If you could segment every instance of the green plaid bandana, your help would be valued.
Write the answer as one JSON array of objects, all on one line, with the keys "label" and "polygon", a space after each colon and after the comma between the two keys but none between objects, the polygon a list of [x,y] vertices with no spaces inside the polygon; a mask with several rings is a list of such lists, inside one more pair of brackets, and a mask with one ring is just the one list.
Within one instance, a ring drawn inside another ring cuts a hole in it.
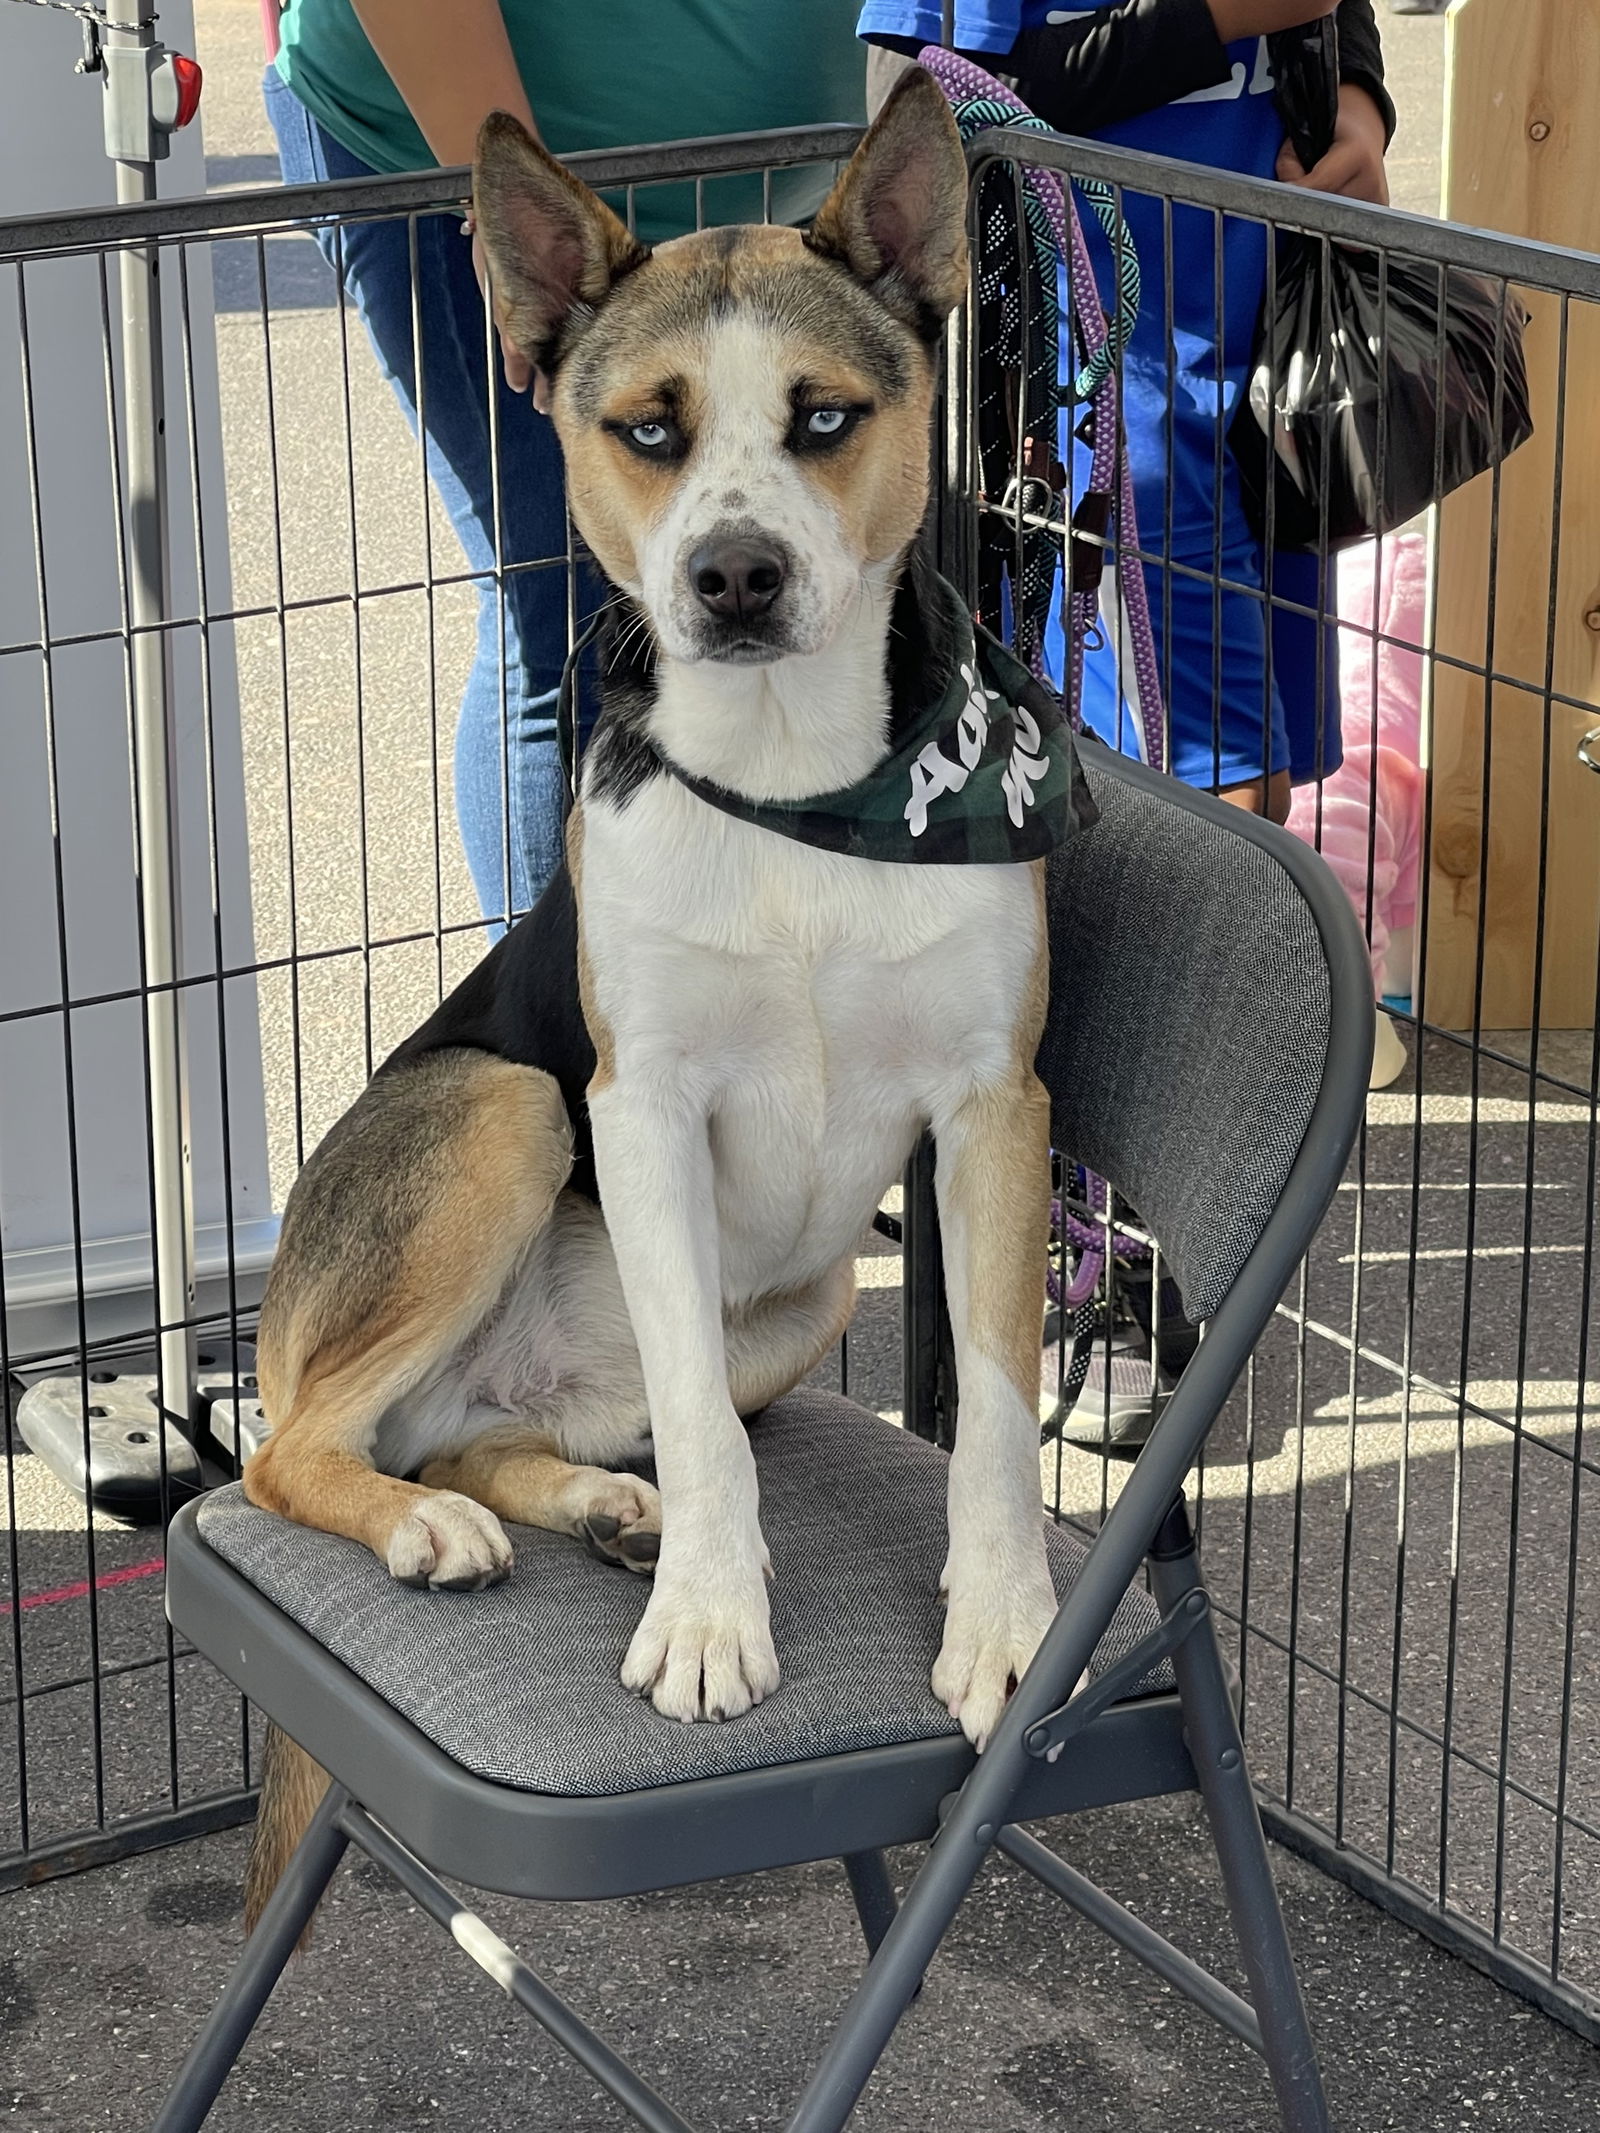
[{"label": "green plaid bandana", "polygon": [[881,763],[856,785],[795,801],[754,801],[690,774],[662,755],[663,765],[694,794],[732,816],[822,849],[877,861],[953,865],[1019,863],[1044,857],[1097,817],[1069,727],[1054,694],[971,617],[948,582],[935,578],[936,596],[948,606],[957,649],[956,671],[943,693],[921,707],[895,705],[893,746]]}]

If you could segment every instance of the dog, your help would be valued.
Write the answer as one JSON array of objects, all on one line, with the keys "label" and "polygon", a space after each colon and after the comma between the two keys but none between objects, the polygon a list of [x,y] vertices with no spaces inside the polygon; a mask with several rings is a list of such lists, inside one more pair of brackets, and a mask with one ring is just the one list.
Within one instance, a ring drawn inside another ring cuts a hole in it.
[{"label": "dog", "polygon": [[[564,875],[374,1079],[313,1155],[292,1191],[261,1316],[257,1368],[270,1434],[243,1474],[253,1504],[370,1547],[401,1581],[460,1589],[503,1579],[513,1558],[502,1520],[565,1532],[653,1583],[620,1677],[671,1720],[735,1720],[778,1687],[755,1472],[742,1419],[800,1383],[837,1342],[851,1314],[859,1243],[922,1131],[932,1130],[961,1413],[950,1469],[944,1629],[931,1687],[981,1749],[1056,1610],[1039,1507],[1037,1384],[1049,1182],[1047,1097],[1033,1066],[1048,1001],[1042,857],[1001,864],[880,864],[853,841],[804,835],[807,810],[870,779],[896,746],[903,703],[969,688],[954,744],[915,755],[904,815],[916,831],[958,792],[999,708],[961,661],[960,627],[922,549],[941,329],[966,290],[965,161],[942,94],[919,69],[899,83],[808,231],[751,226],[696,233],[649,252],[509,116],[488,119],[478,144],[473,201],[502,331],[546,380],[577,528],[617,595],[600,721],[584,755]],[[326,1779],[281,1736],[271,1751],[248,1904],[258,1914]],[[1044,764],[1037,693],[1002,772],[1012,821],[1024,821]],[[657,1486],[626,1469],[653,1453]]]}]

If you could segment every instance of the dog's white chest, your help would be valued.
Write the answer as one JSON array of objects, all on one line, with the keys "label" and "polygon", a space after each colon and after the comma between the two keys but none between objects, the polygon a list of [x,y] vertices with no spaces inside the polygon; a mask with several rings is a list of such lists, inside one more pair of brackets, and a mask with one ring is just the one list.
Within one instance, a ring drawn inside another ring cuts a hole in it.
[{"label": "dog's white chest", "polygon": [[619,1083],[640,1076],[659,1100],[695,1109],[709,1121],[727,1301],[814,1277],[850,1250],[922,1126],[948,1115],[974,1087],[1002,1082],[1013,1068],[1018,1015],[1037,960],[1039,919],[1035,884],[1027,867],[895,866],[842,858],[732,819],[660,776],[620,811],[586,806],[580,889],[592,1011],[606,1027]]}]

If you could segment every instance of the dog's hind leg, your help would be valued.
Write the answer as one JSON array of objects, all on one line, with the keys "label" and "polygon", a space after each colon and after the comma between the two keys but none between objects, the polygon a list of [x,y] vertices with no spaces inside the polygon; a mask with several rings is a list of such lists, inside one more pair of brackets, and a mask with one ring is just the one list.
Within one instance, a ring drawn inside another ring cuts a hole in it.
[{"label": "dog's hind leg", "polygon": [[[271,1436],[246,1467],[243,1484],[252,1501],[304,1524],[366,1543],[400,1576],[437,1583],[482,1584],[510,1567],[510,1547],[492,1514],[461,1495],[443,1494],[377,1473],[371,1462],[378,1423],[386,1408],[464,1342],[494,1307],[508,1279],[548,1216],[570,1166],[570,1132],[558,1088],[546,1075],[464,1049],[431,1055],[375,1081],[317,1149],[291,1194],[261,1318],[257,1364]],[[261,1798],[246,1881],[246,1929],[253,1928],[326,1789],[326,1775],[298,1745],[273,1726],[268,1732]]]},{"label": "dog's hind leg", "polygon": [[291,1519],[368,1545],[402,1581],[473,1588],[506,1575],[511,1549],[496,1518],[468,1496],[434,1490],[375,1470],[378,1424],[388,1409],[458,1351],[494,1309],[525,1252],[548,1220],[570,1165],[570,1130],[559,1088],[547,1075],[463,1048],[430,1055],[377,1079],[318,1149],[291,1196],[261,1322],[257,1361],[271,1434],[243,1473],[250,1501]]},{"label": "dog's hind leg", "polygon": [[660,1500],[653,1485],[637,1476],[564,1461],[553,1438],[533,1427],[514,1423],[485,1430],[458,1452],[430,1462],[419,1475],[423,1486],[459,1492],[505,1520],[580,1537],[595,1553],[641,1574],[653,1571],[659,1550]]},{"label": "dog's hind leg", "polygon": [[[652,1484],[629,1472],[567,1461],[561,1447],[581,1453],[587,1441],[603,1459],[619,1438],[643,1437],[644,1391],[637,1356],[617,1339],[617,1317],[625,1319],[613,1261],[600,1230],[600,1251],[582,1251],[569,1234],[562,1272],[568,1282],[579,1272],[587,1282],[581,1331],[590,1367],[583,1383],[565,1386],[548,1404],[548,1428],[535,1421],[494,1424],[421,1469],[422,1484],[468,1495],[503,1519],[577,1536],[594,1552],[637,1573],[653,1572],[659,1551],[661,1500]],[[740,1414],[751,1415],[801,1382],[837,1342],[854,1306],[854,1265],[848,1260],[809,1289],[765,1300],[730,1319],[725,1331],[730,1395]],[[572,1218],[589,1227],[581,1211]],[[607,1309],[614,1290],[616,1311]]]},{"label": "dog's hind leg", "polygon": [[799,1385],[821,1363],[847,1328],[854,1308],[856,1290],[854,1262],[848,1258],[809,1288],[770,1298],[731,1318],[725,1329],[725,1351],[731,1397],[739,1414],[749,1416]]}]

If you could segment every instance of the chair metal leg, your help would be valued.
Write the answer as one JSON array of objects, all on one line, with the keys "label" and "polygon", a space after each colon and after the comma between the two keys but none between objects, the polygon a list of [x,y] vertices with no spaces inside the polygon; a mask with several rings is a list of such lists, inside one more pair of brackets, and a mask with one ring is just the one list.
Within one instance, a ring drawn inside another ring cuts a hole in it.
[{"label": "chair metal leg", "polygon": [[895,1917],[898,1905],[883,1854],[879,1849],[845,1855],[843,1862],[869,1955],[875,1954]]},{"label": "chair metal leg", "polygon": [[969,1813],[954,1827],[947,1823],[874,1954],[793,2114],[785,2123],[784,2133],[841,2133],[899,2021],[920,1990],[923,1976],[993,1841],[992,1825],[976,1840]]},{"label": "chair metal leg", "polygon": [[612,2095],[647,2133],[693,2133],[693,2129],[476,1914],[464,1905],[456,1894],[360,1806],[350,1806],[343,1815],[343,1827],[361,1850],[390,1874],[413,1899],[504,1992],[537,2022]]},{"label": "chair metal leg", "polygon": [[[1213,1625],[1208,1619],[1172,1654],[1187,1736],[1211,1832],[1285,2133],[1330,2133],[1330,2119],[1313,2037],[1295,1968],[1247,1766],[1237,1719]],[[1164,1614],[1201,1586],[1200,1568],[1186,1508],[1179,1498],[1150,1557],[1153,1592]]]},{"label": "chair metal leg", "polygon": [[1024,1738],[1049,1716],[1060,1698],[1062,1684],[1075,1682],[1087,1666],[1099,1637],[1138,1566],[1142,1540],[1128,1507],[1138,1513],[1141,1485],[1138,1468],[1101,1537],[1103,1545],[1093,1554],[1050,1628],[1038,1659],[1020,1684],[986,1750],[946,1808],[942,1826],[846,2009],[794,2112],[786,2122],[785,2133],[841,2133],[882,2052],[916,1993],[940,1943],[1008,1820],[1032,1765]]},{"label": "chair metal leg", "polygon": [[219,2000],[186,2059],[153,2125],[150,2133],[198,2133],[339,1862],[349,1840],[337,1821],[349,1797],[343,1788],[331,1785],[241,1954]]}]

